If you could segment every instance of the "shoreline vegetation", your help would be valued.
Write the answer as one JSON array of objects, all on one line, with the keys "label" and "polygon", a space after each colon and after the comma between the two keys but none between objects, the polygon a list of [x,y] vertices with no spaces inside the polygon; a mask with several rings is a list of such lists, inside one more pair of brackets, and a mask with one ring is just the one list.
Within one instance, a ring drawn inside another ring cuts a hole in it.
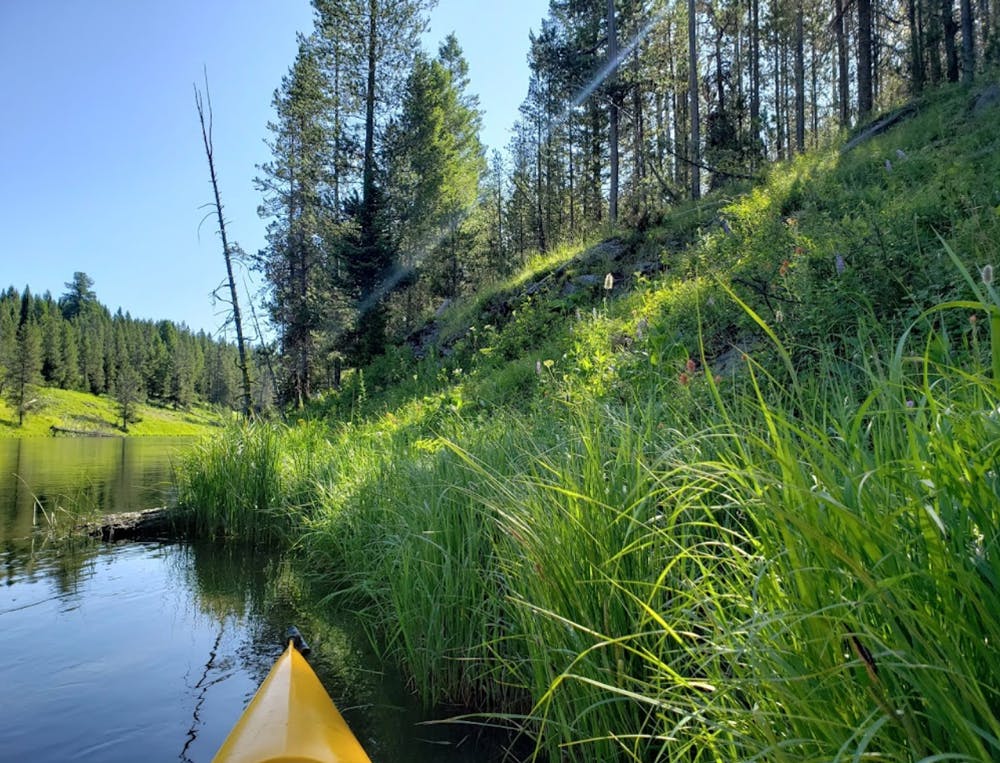
[{"label": "shoreline vegetation", "polygon": [[33,393],[32,413],[24,418],[22,425],[18,427],[18,417],[9,405],[0,400],[0,439],[61,436],[144,437],[201,437],[218,431],[232,415],[216,407],[192,403],[187,410],[135,402],[127,433],[122,428],[118,402],[112,397],[47,387],[35,387]]},{"label": "shoreline vegetation", "polygon": [[563,249],[437,317],[423,346],[393,348],[305,409],[292,425],[240,423],[197,445],[180,468],[180,499],[199,535],[296,546],[335,604],[356,610],[386,659],[403,666],[424,703],[451,707],[469,722],[500,725],[530,737],[548,760],[694,761],[987,760],[1000,756],[1000,666],[994,656],[1000,629],[1000,302],[992,272],[1000,260],[1000,139],[993,128],[998,108],[973,114],[968,91],[954,86],[920,102],[917,115],[845,153],[831,148],[773,166],[764,185],[680,205],[658,224],[593,247]]}]

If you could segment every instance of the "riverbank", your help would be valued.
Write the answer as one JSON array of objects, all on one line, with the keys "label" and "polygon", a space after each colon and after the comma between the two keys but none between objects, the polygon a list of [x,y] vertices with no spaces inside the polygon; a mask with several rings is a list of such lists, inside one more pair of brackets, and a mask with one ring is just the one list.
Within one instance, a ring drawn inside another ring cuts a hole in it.
[{"label": "riverbank", "polygon": [[995,759],[1000,731],[994,688],[1000,681],[994,646],[1000,639],[1000,481],[1000,297],[993,283],[1000,231],[994,179],[1000,174],[1000,145],[993,116],[975,116],[968,93],[955,87],[920,105],[919,115],[850,150],[835,147],[776,166],[767,182],[743,195],[727,189],[669,213],[653,228],[535,259],[520,275],[456,305],[286,426],[263,423],[234,427],[190,457],[181,470],[180,496],[203,533],[292,543],[305,552],[331,598],[350,605],[382,645],[386,661],[402,665],[425,703],[472,707],[482,719],[516,726],[554,761],[773,760],[777,761]]},{"label": "riverbank", "polygon": [[84,392],[37,386],[29,413],[25,417],[22,426],[18,426],[16,413],[7,403],[0,401],[0,438],[12,438],[58,436],[167,437],[195,437],[219,431],[226,419],[221,411],[205,406],[195,405],[186,411],[143,404],[136,405],[135,422],[129,424],[127,433],[121,430],[121,420],[116,401],[112,397],[92,395]]}]

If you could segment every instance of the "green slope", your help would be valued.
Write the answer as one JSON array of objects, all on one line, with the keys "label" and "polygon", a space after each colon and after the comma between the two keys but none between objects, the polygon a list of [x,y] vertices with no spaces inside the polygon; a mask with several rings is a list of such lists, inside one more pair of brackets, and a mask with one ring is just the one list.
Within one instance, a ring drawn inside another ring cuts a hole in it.
[{"label": "green slope", "polygon": [[[52,435],[52,427],[75,432],[98,433],[111,436],[123,436],[120,415],[112,398],[74,391],[43,387],[36,387],[34,400],[22,426],[18,426],[16,413],[5,403],[0,402],[0,437],[31,437]],[[135,422],[129,425],[128,436],[198,436],[217,431],[224,421],[219,412],[206,407],[193,406],[188,412],[139,404]]]},{"label": "green slope", "polygon": [[992,358],[1000,356],[1000,300],[985,266],[1000,264],[1000,105],[982,105],[977,91],[952,88],[930,96],[888,131],[844,151],[843,143],[772,168],[765,182],[665,212],[656,226],[535,260],[522,274],[459,305],[322,401],[291,428],[257,425],[229,431],[191,458],[181,493],[207,532],[298,541],[327,587],[351,604],[428,702],[462,705],[520,729],[554,760],[988,760],[1000,755],[995,643],[1000,637],[1000,513],[998,388]]}]

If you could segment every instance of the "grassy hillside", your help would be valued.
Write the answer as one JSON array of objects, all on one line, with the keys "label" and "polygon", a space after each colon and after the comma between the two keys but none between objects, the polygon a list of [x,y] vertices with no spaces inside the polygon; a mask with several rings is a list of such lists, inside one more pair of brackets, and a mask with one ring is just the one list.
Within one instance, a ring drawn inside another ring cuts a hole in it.
[{"label": "grassy hillside", "polygon": [[[50,436],[52,427],[74,431],[97,432],[108,435],[122,436],[120,413],[113,398],[54,388],[38,387],[36,391],[35,401],[22,426],[18,426],[16,412],[0,400],[0,437],[25,437]],[[216,431],[224,422],[223,417],[213,409],[195,406],[189,411],[176,410],[139,404],[136,416],[138,420],[129,425],[128,436],[200,436]]]},{"label": "grassy hillside", "polygon": [[230,430],[191,458],[181,490],[203,532],[299,542],[332,592],[353,605],[428,703],[450,703],[521,730],[554,760],[985,760],[1000,757],[999,672],[992,646],[1000,639],[1000,301],[990,269],[1000,262],[1000,106],[979,102],[980,92],[951,89],[920,103],[894,128],[847,151],[837,147],[773,167],[765,183],[671,210],[653,227],[536,259],[521,275],[455,307],[287,428],[261,424]]}]

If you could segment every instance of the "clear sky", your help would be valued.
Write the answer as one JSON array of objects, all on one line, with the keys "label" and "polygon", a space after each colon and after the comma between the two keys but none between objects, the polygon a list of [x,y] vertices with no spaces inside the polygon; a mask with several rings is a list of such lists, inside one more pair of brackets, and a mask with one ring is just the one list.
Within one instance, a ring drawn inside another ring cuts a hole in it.
[{"label": "clear sky", "polygon": [[[169,319],[214,333],[222,324],[222,305],[211,305],[210,292],[223,281],[225,270],[213,219],[198,228],[212,194],[191,90],[207,67],[215,119],[213,142],[229,236],[250,253],[263,247],[264,224],[255,213],[260,200],[252,185],[257,165],[269,159],[264,142],[273,92],[293,61],[296,32],[311,29],[312,11],[307,0],[0,0],[0,71],[4,72],[0,124],[0,285],[61,295],[75,270],[93,277],[98,298],[113,311],[119,307],[138,318]],[[433,53],[444,36],[454,30],[469,62],[471,85],[485,111],[483,141],[502,149],[527,90],[528,33],[539,28],[548,0],[438,0],[424,46]]]}]

